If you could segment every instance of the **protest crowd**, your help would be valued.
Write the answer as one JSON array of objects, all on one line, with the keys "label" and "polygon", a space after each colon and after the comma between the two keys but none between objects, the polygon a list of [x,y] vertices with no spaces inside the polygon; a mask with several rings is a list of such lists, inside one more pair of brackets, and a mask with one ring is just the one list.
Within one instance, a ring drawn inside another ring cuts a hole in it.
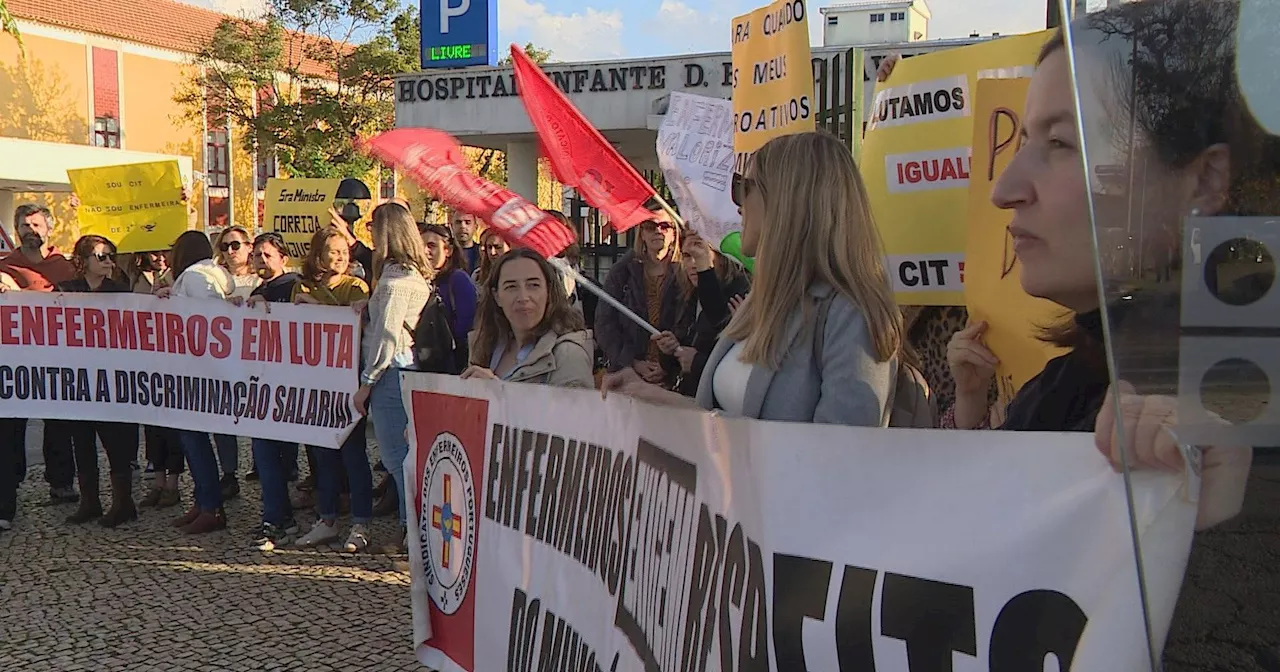
[{"label": "protest crowd", "polygon": [[[522,228],[455,201],[447,221],[438,223],[397,197],[370,206],[368,245],[356,235],[360,213],[331,209],[329,224],[313,233],[305,258],[294,258],[280,233],[231,227],[210,236],[192,225],[166,248],[119,253],[110,237],[84,234],[66,251],[49,244],[60,223],[44,206],[20,205],[14,214],[16,248],[0,259],[0,310],[33,293],[80,295],[142,295],[155,306],[225,306],[265,317],[284,303],[310,310],[341,307],[356,315],[359,336],[351,387],[352,425],[334,446],[309,445],[301,439],[250,437],[252,462],[240,464],[236,436],[157,424],[45,418],[42,476],[26,465],[27,417],[0,417],[0,534],[24,534],[16,491],[22,481],[44,477],[50,501],[66,508],[65,524],[119,527],[144,516],[167,516],[187,536],[231,529],[261,551],[336,545],[351,554],[406,547],[406,538],[372,539],[369,525],[376,516],[398,516],[402,531],[412,535],[411,498],[422,485],[404,481],[413,450],[401,371],[417,371],[517,384],[592,389],[657,405],[774,422],[970,431],[1090,433],[1097,450],[1119,470],[1182,472],[1190,467],[1170,428],[1178,423],[1175,400],[1114,385],[1106,352],[1108,306],[1100,299],[1067,42],[1059,31],[1040,49],[1028,90],[1017,153],[992,188],[990,203],[1013,214],[1010,233],[1025,293],[1054,303],[1067,318],[1043,326],[1043,338],[1063,350],[1019,390],[993,424],[998,356],[986,343],[987,322],[973,320],[941,343],[916,337],[934,313],[898,303],[861,169],[847,144],[822,130],[784,134],[764,142],[732,177],[731,198],[741,216],[741,255],[729,254],[686,223],[682,210],[649,200],[632,220],[635,241],[596,288],[581,272],[580,246],[572,240],[549,249],[530,242],[537,233],[573,228],[562,212],[539,209]],[[1142,174],[1153,211],[1173,223],[1186,216],[1264,215],[1275,195],[1259,196],[1240,181],[1275,177],[1278,141],[1252,122],[1232,81],[1174,69],[1118,106],[1145,110],[1138,122],[1149,164]],[[1253,449],[1215,443],[1202,448],[1196,529],[1209,529],[1241,510]],[[1142,23],[1176,5],[1176,11],[1214,15],[1234,2],[1152,0],[1105,11],[1089,20]],[[245,478],[260,482],[261,518],[229,521],[223,503],[240,495]],[[1223,54],[1232,50],[1230,34],[1179,32],[1178,52]],[[1127,298],[1121,319],[1135,323],[1170,297],[1156,291]],[[17,310],[0,314],[2,338],[19,338]],[[1171,137],[1170,124],[1191,125],[1202,132]],[[879,80],[891,77],[899,58],[880,64]],[[1183,99],[1184,88],[1214,89]],[[135,492],[138,470],[150,483]],[[98,445],[107,457],[102,477]]]}]

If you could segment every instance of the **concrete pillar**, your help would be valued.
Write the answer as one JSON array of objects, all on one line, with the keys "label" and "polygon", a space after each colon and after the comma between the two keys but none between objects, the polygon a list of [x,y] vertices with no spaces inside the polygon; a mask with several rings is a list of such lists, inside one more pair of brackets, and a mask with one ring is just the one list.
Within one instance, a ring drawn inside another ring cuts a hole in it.
[{"label": "concrete pillar", "polygon": [[18,245],[15,228],[17,224],[12,221],[15,208],[15,200],[13,192],[5,190],[0,190],[0,225],[11,241],[14,241],[14,246]]},{"label": "concrete pillar", "polygon": [[508,183],[508,188],[537,205],[538,199],[538,162],[539,154],[538,145],[534,142],[512,142],[507,144],[506,154]]}]

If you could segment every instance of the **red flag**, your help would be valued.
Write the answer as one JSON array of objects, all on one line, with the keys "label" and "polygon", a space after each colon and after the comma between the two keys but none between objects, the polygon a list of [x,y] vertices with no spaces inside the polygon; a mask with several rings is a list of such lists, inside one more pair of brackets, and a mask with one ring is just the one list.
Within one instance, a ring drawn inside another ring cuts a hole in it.
[{"label": "red flag", "polygon": [[517,89],[528,115],[542,142],[543,151],[549,160],[558,180],[577,189],[587,201],[608,214],[613,228],[620,232],[653,217],[645,203],[656,196],[654,189],[601,135],[581,114],[540,68],[515,44],[511,49]]},{"label": "red flag", "polygon": [[530,248],[549,258],[554,257],[574,241],[573,233],[557,220],[521,196],[471,173],[458,141],[444,132],[428,129],[397,129],[379,135],[363,143],[369,152],[403,172],[433,195],[453,208],[482,219],[512,246]]}]

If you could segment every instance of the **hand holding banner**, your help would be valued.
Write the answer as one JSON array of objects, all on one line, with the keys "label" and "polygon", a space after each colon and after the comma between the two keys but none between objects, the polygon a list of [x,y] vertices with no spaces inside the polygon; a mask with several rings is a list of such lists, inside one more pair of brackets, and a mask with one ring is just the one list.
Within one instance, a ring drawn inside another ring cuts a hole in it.
[{"label": "hand holding banner", "polygon": [[445,132],[429,129],[397,129],[379,135],[364,143],[368,151],[399,169],[433,195],[451,207],[482,219],[512,246],[531,248],[548,258],[555,256],[574,241],[572,232],[534,204],[514,192],[494,184],[472,173],[457,141]]},{"label": "hand holding banner", "polygon": [[95,168],[68,170],[67,175],[80,204],[77,214],[81,235],[99,235],[111,241],[120,253],[164,250],[170,248],[177,237],[188,228],[188,216],[182,193],[182,181],[177,161],[162,161]]},{"label": "hand holding banner", "polygon": [[529,58],[521,48],[513,44],[511,48],[515,77],[520,98],[541,141],[543,151],[560,183],[576,188],[588,202],[608,214],[613,230],[622,232],[651,218],[648,201],[658,198],[655,190],[579,112],[560,89],[554,85],[540,67]]}]

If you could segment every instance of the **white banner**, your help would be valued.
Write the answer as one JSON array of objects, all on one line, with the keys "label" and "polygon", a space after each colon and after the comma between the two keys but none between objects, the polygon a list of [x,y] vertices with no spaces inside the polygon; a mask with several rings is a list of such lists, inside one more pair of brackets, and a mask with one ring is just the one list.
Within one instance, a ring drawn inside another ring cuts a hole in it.
[{"label": "white banner", "polygon": [[657,144],[658,160],[666,181],[687,224],[716,248],[728,234],[741,230],[741,219],[731,197],[731,184],[734,165],[733,137],[734,138],[732,101],[672,91],[668,111],[658,131]]},{"label": "white banner", "polygon": [[[406,463],[415,644],[420,662],[442,672],[509,670],[823,670],[901,672],[1073,669],[1126,671],[1148,669],[1148,655],[1124,485],[1085,435],[880,429],[760,422],[648,406],[617,395],[603,400],[594,392],[406,374],[403,388],[414,446]],[[1163,643],[1189,550],[1194,514],[1179,478],[1164,474],[1134,474],[1135,499],[1156,639]]]},{"label": "white banner", "polygon": [[360,346],[358,317],[350,308],[272,304],[269,314],[262,308],[237,307],[221,300],[163,299],[137,294],[77,294],[10,292],[0,294],[0,417],[13,417],[130,422],[256,438],[276,439],[336,449],[358,419],[351,399],[357,388]]}]

